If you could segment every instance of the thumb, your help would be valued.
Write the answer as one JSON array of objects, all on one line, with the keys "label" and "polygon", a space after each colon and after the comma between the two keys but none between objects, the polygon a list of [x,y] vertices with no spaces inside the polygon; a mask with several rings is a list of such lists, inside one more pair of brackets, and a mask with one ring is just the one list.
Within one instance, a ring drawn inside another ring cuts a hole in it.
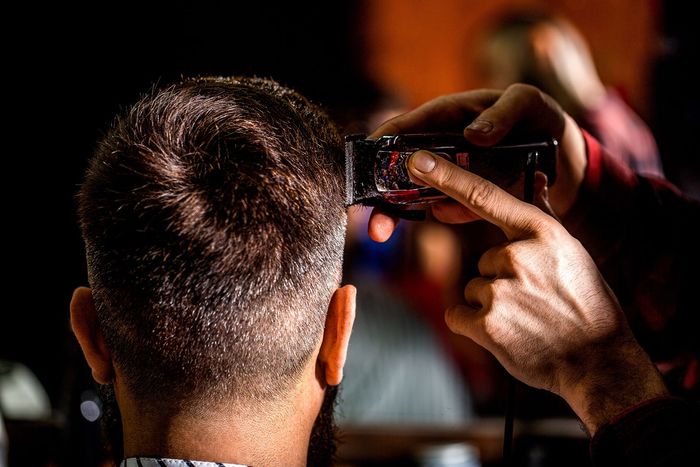
[{"label": "thumb", "polygon": [[551,222],[551,218],[535,207],[514,197],[494,184],[482,178],[471,172],[464,170],[448,161],[429,152],[421,150],[411,156],[407,164],[411,176],[423,183],[439,190],[460,203],[482,218],[501,228],[509,239],[528,237],[544,228]]}]

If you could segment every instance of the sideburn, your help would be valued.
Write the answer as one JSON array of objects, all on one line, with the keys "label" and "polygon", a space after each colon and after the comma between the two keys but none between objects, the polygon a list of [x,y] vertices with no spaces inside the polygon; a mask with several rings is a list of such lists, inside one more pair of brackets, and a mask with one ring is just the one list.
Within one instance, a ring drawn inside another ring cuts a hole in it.
[{"label": "sideburn", "polygon": [[335,458],[337,443],[338,430],[334,420],[334,412],[338,390],[338,386],[328,386],[326,389],[322,406],[314,423],[307,452],[307,467],[331,467]]},{"label": "sideburn", "polygon": [[108,384],[99,386],[98,393],[102,402],[103,412],[101,421],[105,451],[115,466],[119,465],[123,458],[124,451],[122,422],[121,415],[117,404],[113,384]]}]

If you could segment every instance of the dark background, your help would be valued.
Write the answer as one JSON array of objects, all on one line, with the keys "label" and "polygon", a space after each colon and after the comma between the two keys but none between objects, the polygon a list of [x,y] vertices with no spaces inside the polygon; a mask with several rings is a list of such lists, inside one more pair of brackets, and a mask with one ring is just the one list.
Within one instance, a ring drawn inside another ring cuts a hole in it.
[{"label": "dark background", "polygon": [[[16,26],[16,33],[5,32],[4,80],[2,105],[6,124],[2,143],[4,192],[5,307],[0,325],[0,359],[24,362],[33,370],[48,391],[64,437],[57,460],[72,465],[91,465],[97,454],[85,452],[83,441],[94,436],[95,430],[76,414],[80,391],[92,385],[68,325],[68,305],[73,288],[87,284],[82,247],[76,222],[74,199],[86,161],[101,132],[120,109],[133,102],[154,84],[165,84],[183,76],[249,74],[273,77],[344,116],[371,102],[374,95],[363,68],[362,57],[366,46],[361,27],[361,2],[333,1],[308,3],[196,2],[111,3],[80,7],[63,3],[25,5],[16,13],[5,15],[5,23]],[[667,42],[654,71],[651,126],[657,135],[670,178],[691,188],[697,179],[700,150],[697,142],[700,101],[698,94],[698,74],[689,66],[698,60],[697,37],[688,7],[678,2],[662,2],[662,32]]]},{"label": "dark background", "polygon": [[700,42],[697,21],[693,18],[689,6],[680,2],[664,1],[660,10],[662,14],[660,37],[661,41],[661,49],[653,70],[651,95],[653,112],[650,119],[650,124],[658,143],[667,178],[677,185],[687,194],[700,200],[700,67],[696,66],[700,57]]}]

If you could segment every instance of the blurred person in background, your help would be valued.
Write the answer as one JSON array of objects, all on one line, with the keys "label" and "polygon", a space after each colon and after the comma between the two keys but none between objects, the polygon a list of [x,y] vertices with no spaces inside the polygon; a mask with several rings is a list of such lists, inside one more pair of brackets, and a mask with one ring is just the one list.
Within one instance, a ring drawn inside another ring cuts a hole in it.
[{"label": "blurred person in background", "polygon": [[654,136],[645,122],[624,100],[616,90],[602,81],[597,70],[589,46],[580,31],[566,18],[537,11],[520,11],[503,14],[486,33],[479,55],[479,67],[490,86],[501,90],[514,83],[527,83],[535,86],[552,96],[577,123],[593,135],[619,160],[637,172],[649,176],[664,177],[661,160]]}]

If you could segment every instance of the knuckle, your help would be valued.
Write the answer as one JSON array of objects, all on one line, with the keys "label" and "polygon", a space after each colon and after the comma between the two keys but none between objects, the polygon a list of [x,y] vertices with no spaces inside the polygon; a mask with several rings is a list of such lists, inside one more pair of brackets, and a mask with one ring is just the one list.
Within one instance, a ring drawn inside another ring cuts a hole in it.
[{"label": "knuckle", "polygon": [[464,297],[467,302],[477,307],[483,307],[488,301],[488,295],[485,291],[488,283],[483,277],[477,277],[469,281],[464,291]]},{"label": "knuckle", "polygon": [[507,88],[507,91],[517,93],[526,97],[529,99],[539,98],[540,90],[534,86],[528,84],[520,83],[514,83]]},{"label": "knuckle", "polygon": [[449,165],[443,163],[438,157],[438,164],[436,170],[436,182],[438,186],[443,187],[453,187],[458,188],[454,185],[459,185],[459,178],[454,175],[456,175],[454,169]]},{"label": "knuckle", "polygon": [[462,328],[463,321],[463,314],[462,309],[459,305],[454,305],[449,307],[445,310],[444,317],[445,321],[447,325],[452,331],[456,332]]},{"label": "knuckle", "polygon": [[504,321],[500,319],[495,319],[492,315],[488,315],[483,322],[483,331],[486,336],[488,336],[488,339],[502,347],[504,339],[505,341],[504,336],[508,334],[508,331],[505,327],[506,325]]},{"label": "knuckle", "polygon": [[509,244],[503,248],[501,253],[503,261],[505,264],[512,268],[516,268],[520,264],[521,258],[520,260],[521,254],[518,249],[514,244]]},{"label": "knuckle", "polygon": [[564,229],[554,218],[545,214],[537,208],[533,209],[533,206],[528,206],[518,213],[518,223],[522,225],[523,229],[529,232],[535,236],[543,237],[552,234],[558,229]]},{"label": "knuckle", "polygon": [[493,186],[485,182],[475,182],[461,191],[464,193],[464,200],[468,206],[473,206],[481,208],[488,206],[491,201],[494,191]]},{"label": "knuckle", "polygon": [[438,188],[450,188],[460,195],[458,196],[467,207],[471,206],[480,208],[484,208],[489,206],[495,193],[495,186],[487,181],[474,176],[451,164],[438,161],[438,165],[435,171],[435,183]]},{"label": "knuckle", "polygon": [[506,290],[504,281],[500,279],[495,279],[497,280],[492,281],[486,289],[488,295],[491,302],[493,302],[501,298],[504,294]]},{"label": "knuckle", "polygon": [[477,279],[479,278],[474,278],[469,281],[466,285],[464,291],[464,295],[467,300],[474,295],[475,290],[478,286],[478,282]]},{"label": "knuckle", "polygon": [[492,255],[488,252],[481,256],[477,264],[478,271],[483,275],[487,274],[493,262]]},{"label": "knuckle", "polygon": [[539,88],[532,85],[521,83],[516,83],[509,86],[508,90],[520,96],[528,107],[539,108],[543,108],[543,106],[548,106],[546,96]]},{"label": "knuckle", "polygon": [[443,108],[448,107],[455,104],[456,98],[455,94],[444,94],[439,96],[432,101],[433,105],[439,108]]},{"label": "knuckle", "polygon": [[532,230],[536,232],[542,238],[558,242],[564,239],[564,234],[568,235],[563,227],[554,219],[548,216],[543,216],[532,221]]}]

